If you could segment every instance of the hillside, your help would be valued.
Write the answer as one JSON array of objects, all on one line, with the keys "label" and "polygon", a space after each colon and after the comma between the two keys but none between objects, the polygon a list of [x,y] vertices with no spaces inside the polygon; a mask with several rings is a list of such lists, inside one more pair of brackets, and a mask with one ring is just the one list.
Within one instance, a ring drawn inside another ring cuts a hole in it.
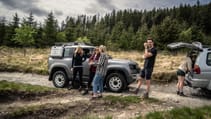
[{"label": "hillside", "polygon": [[[25,57],[22,50],[24,49],[18,48],[17,48],[0,47],[0,71],[17,72],[29,72],[47,75],[47,64],[48,56],[50,52],[50,48],[40,49],[27,49],[26,52],[27,52]],[[176,79],[176,76],[175,72],[181,61],[185,55],[183,54],[172,55],[171,53],[167,52],[163,52],[159,51],[156,60],[154,72],[153,79],[158,80],[160,80],[164,81]],[[143,67],[144,60],[142,58],[142,52],[134,51],[118,51],[120,52],[109,51],[108,54],[115,58],[127,59],[135,61],[139,64],[140,67]]]}]

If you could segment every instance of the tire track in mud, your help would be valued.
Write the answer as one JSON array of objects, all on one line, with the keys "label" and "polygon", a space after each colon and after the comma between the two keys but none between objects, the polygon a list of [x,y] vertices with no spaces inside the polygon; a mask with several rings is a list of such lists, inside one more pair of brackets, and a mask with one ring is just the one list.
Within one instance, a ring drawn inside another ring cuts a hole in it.
[{"label": "tire track in mud", "polygon": [[[186,87],[184,87],[184,90],[185,94],[189,97],[181,97],[177,95],[176,94],[176,82],[170,82],[172,83],[158,84],[152,84],[151,87],[151,91],[152,89],[150,96],[153,96],[151,97],[156,98],[162,100],[167,100],[172,101],[185,106],[189,106],[189,105],[193,107],[203,105],[205,104],[203,103],[210,104],[210,98],[208,98],[198,95],[196,90]],[[54,87],[51,81],[48,81],[48,76],[34,74],[26,73],[17,73],[0,72],[0,80],[3,80],[15,82],[26,83],[34,85],[38,85],[50,87]],[[104,92],[106,93],[104,94],[115,95],[134,95],[126,91],[125,92],[119,93]],[[143,85],[140,92],[139,91],[139,95],[140,97],[143,93],[143,89],[145,89],[145,85]],[[130,85],[130,88],[134,89],[136,86],[136,84],[134,83]],[[196,94],[199,96],[194,96],[191,94]]]},{"label": "tire track in mud", "polygon": [[[111,108],[107,109],[109,107],[104,107],[104,103],[101,104],[103,105],[96,105],[102,103],[94,103],[89,101],[91,95],[87,95],[83,96],[76,90],[71,90],[69,91],[64,89],[64,95],[59,95],[57,94],[53,95],[41,96],[40,99],[27,101],[19,100],[9,103],[0,103],[0,107],[1,113],[9,110],[14,107],[25,107],[29,106],[50,105],[58,105],[56,104],[67,105],[72,104],[83,108],[87,106],[87,105],[92,106],[90,107],[94,109],[91,111],[96,113],[94,114],[102,114],[100,115],[107,114],[115,116],[113,117],[115,118],[134,117],[141,114],[142,115],[147,113],[151,111],[159,111],[168,110],[172,109],[176,107],[184,107],[182,106],[191,107],[198,107],[206,105],[211,105],[211,100],[200,96],[195,96],[191,95],[197,91],[186,87],[185,86],[184,92],[186,93],[187,97],[183,97],[176,95],[175,88],[176,82],[171,82],[173,83],[159,84],[153,83],[151,86],[151,90],[150,97],[153,98],[163,101],[161,104],[150,104],[142,103],[134,105],[131,105],[125,108],[119,109],[115,108]],[[48,81],[48,76],[39,75],[35,74],[13,73],[1,72],[0,75],[0,80],[4,80],[8,81],[24,83],[35,85],[47,86],[48,87],[53,87],[53,86],[52,82]],[[130,95],[135,96],[130,91],[126,91],[121,93],[117,93],[105,92],[104,95],[124,96],[128,96]],[[144,92],[145,86],[142,86],[142,87],[138,95],[138,96],[142,96],[143,92]],[[95,111],[95,108],[101,106],[104,108],[100,111]],[[134,89],[137,85],[134,83],[130,85],[130,89]],[[85,113],[90,112],[87,110],[83,112],[80,113]],[[73,115],[77,115],[77,111],[76,113],[75,111]],[[77,110],[82,110],[79,108],[77,108]],[[68,115],[63,115],[66,116]]]}]

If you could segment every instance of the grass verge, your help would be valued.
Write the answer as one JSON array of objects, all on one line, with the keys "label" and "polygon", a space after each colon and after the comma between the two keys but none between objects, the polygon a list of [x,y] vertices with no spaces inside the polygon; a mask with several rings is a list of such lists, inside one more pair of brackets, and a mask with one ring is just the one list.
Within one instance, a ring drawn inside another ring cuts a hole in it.
[{"label": "grass verge", "polygon": [[0,91],[20,91],[32,93],[32,92],[35,93],[39,93],[48,92],[55,91],[58,89],[52,88],[41,86],[36,85],[24,84],[20,83],[10,82],[3,80],[4,81],[0,81]]},{"label": "grass verge", "polygon": [[112,106],[112,105],[114,106],[119,105],[123,106],[127,106],[131,104],[140,103],[141,101],[145,101],[147,103],[156,103],[161,102],[157,99],[153,98],[145,99],[141,99],[140,97],[136,96],[123,96],[125,97],[119,96],[112,96],[111,95],[104,97],[103,100],[108,103],[108,104]]},{"label": "grass verge", "polygon": [[104,99],[107,103],[108,101],[110,105],[119,104],[126,106],[132,103],[139,103],[140,102],[140,98],[136,96],[124,96],[126,97],[118,96],[112,96],[110,95],[103,98],[103,101]]},{"label": "grass verge", "polygon": [[169,111],[159,112],[153,112],[149,113],[145,116],[144,117],[140,116],[135,119],[210,119],[211,117],[211,106],[205,106],[203,107],[195,108],[193,109],[186,107],[173,109]]},{"label": "grass verge", "polygon": [[0,103],[8,103],[13,101],[22,100],[38,100],[43,96],[47,96],[51,94],[61,94],[58,89],[54,88],[45,87],[36,85],[25,84],[19,83],[10,82],[4,81],[0,81]]},{"label": "grass verge", "polygon": [[4,115],[0,115],[1,118],[9,119],[13,119],[16,118],[14,119],[31,118],[33,119],[38,118],[43,118],[41,119],[48,118],[55,118],[61,116],[66,113],[68,112],[68,107],[64,105],[58,104],[54,105],[50,104],[46,104],[44,105],[29,106],[25,107],[15,107],[11,110],[7,110],[9,111]]}]

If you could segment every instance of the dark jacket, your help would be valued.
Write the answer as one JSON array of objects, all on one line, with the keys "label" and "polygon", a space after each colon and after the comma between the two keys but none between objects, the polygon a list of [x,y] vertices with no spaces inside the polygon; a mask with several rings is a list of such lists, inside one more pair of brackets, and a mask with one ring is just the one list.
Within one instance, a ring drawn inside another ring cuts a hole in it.
[{"label": "dark jacket", "polygon": [[152,53],[152,56],[145,59],[144,66],[145,69],[153,69],[155,61],[156,55],[157,55],[157,51],[156,48],[152,47],[154,48],[148,49],[149,50],[147,51]]},{"label": "dark jacket", "polygon": [[73,55],[72,60],[72,68],[77,67],[83,67],[82,64],[86,59],[86,57],[85,56],[78,53],[77,53]]}]

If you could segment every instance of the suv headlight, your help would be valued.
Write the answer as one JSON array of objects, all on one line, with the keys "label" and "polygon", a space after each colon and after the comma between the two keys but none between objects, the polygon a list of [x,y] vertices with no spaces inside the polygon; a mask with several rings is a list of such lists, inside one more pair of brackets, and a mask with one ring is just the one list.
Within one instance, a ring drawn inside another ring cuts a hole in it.
[{"label": "suv headlight", "polygon": [[131,70],[136,69],[136,65],[134,64],[129,64],[129,66]]},{"label": "suv headlight", "polygon": [[139,64],[129,64],[129,69],[130,67],[131,72],[135,74],[135,73],[139,73],[140,69],[138,65]]}]

